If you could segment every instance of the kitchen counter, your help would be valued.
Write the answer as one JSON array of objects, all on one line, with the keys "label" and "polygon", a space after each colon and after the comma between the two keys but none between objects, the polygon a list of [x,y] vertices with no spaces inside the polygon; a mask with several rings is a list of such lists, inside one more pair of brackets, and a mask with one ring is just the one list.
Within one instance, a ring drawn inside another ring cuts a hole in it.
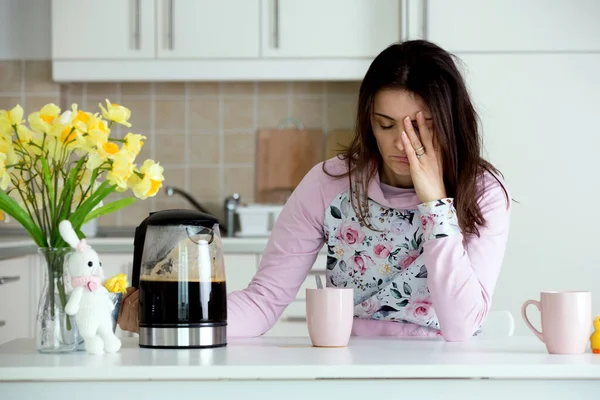
[{"label": "kitchen counter", "polygon": [[184,398],[215,396],[226,399],[254,394],[251,398],[271,399],[342,398],[365,398],[370,393],[402,393],[401,397],[423,395],[432,399],[472,398],[505,399],[510,391],[518,393],[512,398],[579,399],[596,398],[600,388],[600,356],[588,353],[581,355],[548,355],[544,346],[537,338],[528,336],[499,339],[474,338],[464,343],[449,343],[437,338],[352,338],[347,348],[313,348],[308,337],[288,338],[265,337],[252,339],[231,339],[225,348],[194,350],[140,349],[135,338],[124,338],[124,345],[119,353],[95,356],[80,352],[58,355],[37,353],[32,339],[19,339],[0,346],[0,390],[3,399],[34,398],[57,399],[85,389],[85,399],[105,399],[108,393],[125,398],[164,398],[169,395]]}]

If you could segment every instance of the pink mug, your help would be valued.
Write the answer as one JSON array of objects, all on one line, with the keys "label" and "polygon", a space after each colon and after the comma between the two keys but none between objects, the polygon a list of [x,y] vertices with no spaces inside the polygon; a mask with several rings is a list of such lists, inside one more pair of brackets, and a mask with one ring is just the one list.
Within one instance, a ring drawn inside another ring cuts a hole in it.
[{"label": "pink mug", "polygon": [[[581,354],[585,352],[588,345],[591,332],[591,293],[586,291],[566,291],[564,292],[541,292],[540,301],[528,300],[522,305],[522,316],[526,324],[532,331],[546,346],[549,353],[554,354]],[[542,328],[541,333],[532,325],[527,316],[526,310],[529,305],[535,305],[541,313],[541,322]]]},{"label": "pink mug", "polygon": [[306,314],[309,333],[313,346],[318,347],[344,347],[348,345],[352,330],[354,313],[354,293],[353,288],[340,288],[326,287],[321,289],[309,288],[306,289]]}]

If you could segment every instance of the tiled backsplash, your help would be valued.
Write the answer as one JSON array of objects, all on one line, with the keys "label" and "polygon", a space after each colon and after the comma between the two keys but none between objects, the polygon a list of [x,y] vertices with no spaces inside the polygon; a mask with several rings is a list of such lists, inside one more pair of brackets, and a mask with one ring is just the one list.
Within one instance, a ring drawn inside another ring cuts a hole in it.
[{"label": "tiled backsplash", "polygon": [[[132,109],[131,128],[125,128],[114,133],[122,136],[129,131],[146,135],[148,139],[138,159],[152,158],[165,167],[165,183],[185,190],[221,218],[224,198],[234,192],[239,192],[245,201],[252,201],[254,196],[254,181],[255,141],[257,128],[276,128],[281,120],[292,117],[300,121],[308,128],[320,128],[325,131],[352,128],[359,82],[254,82],[114,83],[60,84],[51,81],[51,63],[47,61],[0,61],[0,109],[5,109],[19,103],[27,113],[37,110],[46,103],[53,102],[65,110],[74,102],[87,111],[99,110],[98,103],[105,103],[105,98]],[[169,198],[162,189],[155,198],[137,202],[121,211],[100,218],[101,225],[122,226],[136,226],[150,211],[181,206],[190,207],[181,197]]]}]

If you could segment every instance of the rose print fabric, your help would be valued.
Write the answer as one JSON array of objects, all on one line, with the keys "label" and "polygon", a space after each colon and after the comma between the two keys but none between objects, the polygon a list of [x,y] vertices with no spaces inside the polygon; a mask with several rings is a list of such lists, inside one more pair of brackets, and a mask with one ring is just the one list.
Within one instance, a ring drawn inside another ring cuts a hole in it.
[{"label": "rose print fabric", "polygon": [[417,209],[403,211],[384,207],[372,200],[368,203],[372,229],[362,225],[350,204],[348,191],[337,196],[330,205],[324,219],[325,235],[328,250],[327,265],[327,282],[329,286],[340,287],[353,287],[355,295],[355,318],[395,321],[402,323],[411,323],[432,329],[433,334],[439,330],[439,323],[432,303],[427,285],[427,269],[422,256],[424,241],[461,233],[452,199],[440,199],[439,201],[418,205]]},{"label": "rose print fabric", "polygon": [[460,341],[472,336],[483,326],[492,303],[493,294],[503,260],[510,224],[510,202],[500,178],[485,172],[477,181],[477,200],[486,223],[479,227],[479,235],[464,235],[459,227],[453,198],[448,198],[426,203],[421,202],[413,189],[395,188],[381,183],[376,173],[368,183],[368,206],[373,229],[361,225],[349,202],[349,181],[347,176],[335,177],[349,171],[345,161],[334,158],[317,165],[305,176],[288,200],[275,225],[262,257],[259,268],[247,288],[228,294],[228,337],[252,337],[262,335],[274,326],[297,294],[321,251],[326,250],[327,285],[355,288],[355,315],[352,334],[359,336],[441,336],[448,341]]}]

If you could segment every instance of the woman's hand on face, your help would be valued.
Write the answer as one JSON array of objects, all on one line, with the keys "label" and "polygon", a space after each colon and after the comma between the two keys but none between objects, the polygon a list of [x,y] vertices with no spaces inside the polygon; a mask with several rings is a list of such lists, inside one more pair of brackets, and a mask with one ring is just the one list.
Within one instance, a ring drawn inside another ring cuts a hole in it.
[{"label": "woman's hand on face", "polygon": [[123,297],[121,304],[119,315],[117,321],[119,326],[122,330],[137,333],[139,332],[138,318],[139,296],[139,290],[133,287],[128,287]]},{"label": "woman's hand on face", "polygon": [[433,136],[426,124],[424,116],[422,112],[417,112],[417,123],[420,135],[420,139],[417,135],[413,127],[410,117],[406,117],[403,121],[404,127],[404,131],[402,134],[402,140],[410,165],[411,175],[417,196],[421,202],[427,202],[440,199],[447,197],[444,184],[441,154],[434,149],[433,140]]}]

